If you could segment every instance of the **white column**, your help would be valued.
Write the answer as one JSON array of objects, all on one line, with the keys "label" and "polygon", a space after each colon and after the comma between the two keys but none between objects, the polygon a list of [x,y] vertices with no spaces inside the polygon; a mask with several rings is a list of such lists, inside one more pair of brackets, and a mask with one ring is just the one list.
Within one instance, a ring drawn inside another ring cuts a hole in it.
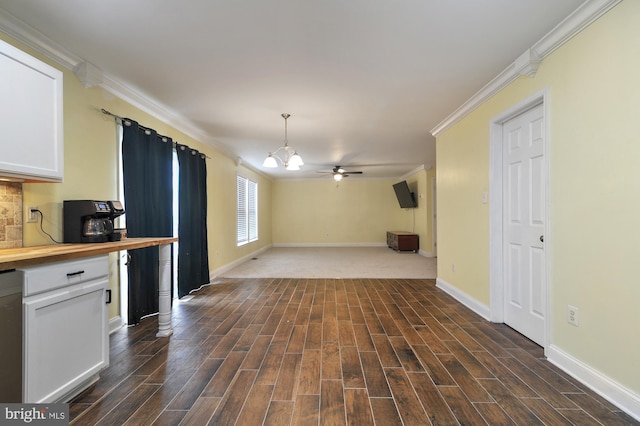
[{"label": "white column", "polygon": [[166,337],[172,335],[171,320],[171,244],[164,244],[159,246],[159,303],[158,330],[157,337]]}]

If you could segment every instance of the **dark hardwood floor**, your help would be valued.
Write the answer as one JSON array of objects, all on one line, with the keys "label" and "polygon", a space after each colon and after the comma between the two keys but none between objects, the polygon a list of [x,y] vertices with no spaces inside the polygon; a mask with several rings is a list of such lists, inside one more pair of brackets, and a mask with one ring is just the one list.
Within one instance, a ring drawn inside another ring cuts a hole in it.
[{"label": "dark hardwood floor", "polygon": [[510,425],[624,425],[639,423],[546,361],[541,348],[508,327],[487,322],[435,287],[434,280],[226,279],[199,291],[190,302],[174,304],[172,337],[156,339],[157,318],[148,318],[136,327],[125,328],[112,335],[110,367],[101,374],[101,380],[72,401],[70,408],[73,425],[342,425]]}]

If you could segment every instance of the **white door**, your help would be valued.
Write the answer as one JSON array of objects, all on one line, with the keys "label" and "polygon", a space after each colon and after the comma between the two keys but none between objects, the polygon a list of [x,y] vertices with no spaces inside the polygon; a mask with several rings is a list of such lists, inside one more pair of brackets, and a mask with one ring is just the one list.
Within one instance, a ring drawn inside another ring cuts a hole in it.
[{"label": "white door", "polygon": [[546,301],[544,235],[546,211],[546,184],[544,126],[543,105],[538,105],[503,124],[503,214],[503,257],[505,290],[504,295],[504,322],[508,325],[544,347],[544,337],[546,314]]}]

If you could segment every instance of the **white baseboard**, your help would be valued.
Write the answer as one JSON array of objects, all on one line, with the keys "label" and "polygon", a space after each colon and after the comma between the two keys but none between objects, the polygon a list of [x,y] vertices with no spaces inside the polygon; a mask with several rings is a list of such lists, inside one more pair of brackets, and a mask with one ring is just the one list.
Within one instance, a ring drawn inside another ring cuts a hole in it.
[{"label": "white baseboard", "polygon": [[552,344],[546,352],[547,357],[549,361],[612,403],[617,406],[636,419],[640,421],[640,395],[632,391],[574,357]]},{"label": "white baseboard", "polygon": [[230,270],[238,266],[248,260],[260,254],[269,249],[272,245],[268,245],[234,261],[219,268],[210,271],[210,282],[212,282],[215,278],[220,276]]},{"label": "white baseboard", "polygon": [[294,248],[299,247],[299,248],[332,247],[386,247],[386,243],[274,243],[272,247],[289,248]]},{"label": "white baseboard", "polygon": [[424,257],[431,258],[437,257],[432,253],[434,252],[428,252],[421,249],[417,252]]},{"label": "white baseboard", "polygon": [[450,295],[458,301],[482,317],[488,321],[490,321],[490,308],[468,295],[440,278],[436,278],[436,286]]},{"label": "white baseboard", "polygon": [[[591,389],[598,394],[626,412],[640,422],[640,395],[632,391],[557,347],[552,344],[545,352],[549,361]],[[490,322],[490,308],[440,278],[436,278],[436,286]]]},{"label": "white baseboard", "polygon": [[108,325],[109,329],[109,334],[111,334],[119,330],[123,325],[122,317],[118,315],[118,316],[111,318]]},{"label": "white baseboard", "polygon": [[[387,247],[387,244],[383,242],[375,243],[366,242],[364,243],[274,243],[272,247],[294,248],[298,247],[303,248],[330,247],[330,248],[335,247],[341,248],[342,247]],[[436,256],[432,252],[428,252],[421,249],[417,252],[424,257],[430,258],[434,258]]]}]

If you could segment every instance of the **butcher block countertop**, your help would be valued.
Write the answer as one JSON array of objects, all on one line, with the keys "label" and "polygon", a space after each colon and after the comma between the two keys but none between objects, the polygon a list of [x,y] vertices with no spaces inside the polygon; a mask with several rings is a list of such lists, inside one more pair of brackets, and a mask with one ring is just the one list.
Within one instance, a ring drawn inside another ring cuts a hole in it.
[{"label": "butcher block countertop", "polygon": [[59,244],[9,249],[0,249],[0,271],[15,269],[23,267],[32,266],[52,262],[75,259],[103,254],[116,251],[136,249],[167,244],[177,242],[179,238],[169,237],[149,237],[147,238],[126,238],[120,241],[100,243],[74,244]]}]

